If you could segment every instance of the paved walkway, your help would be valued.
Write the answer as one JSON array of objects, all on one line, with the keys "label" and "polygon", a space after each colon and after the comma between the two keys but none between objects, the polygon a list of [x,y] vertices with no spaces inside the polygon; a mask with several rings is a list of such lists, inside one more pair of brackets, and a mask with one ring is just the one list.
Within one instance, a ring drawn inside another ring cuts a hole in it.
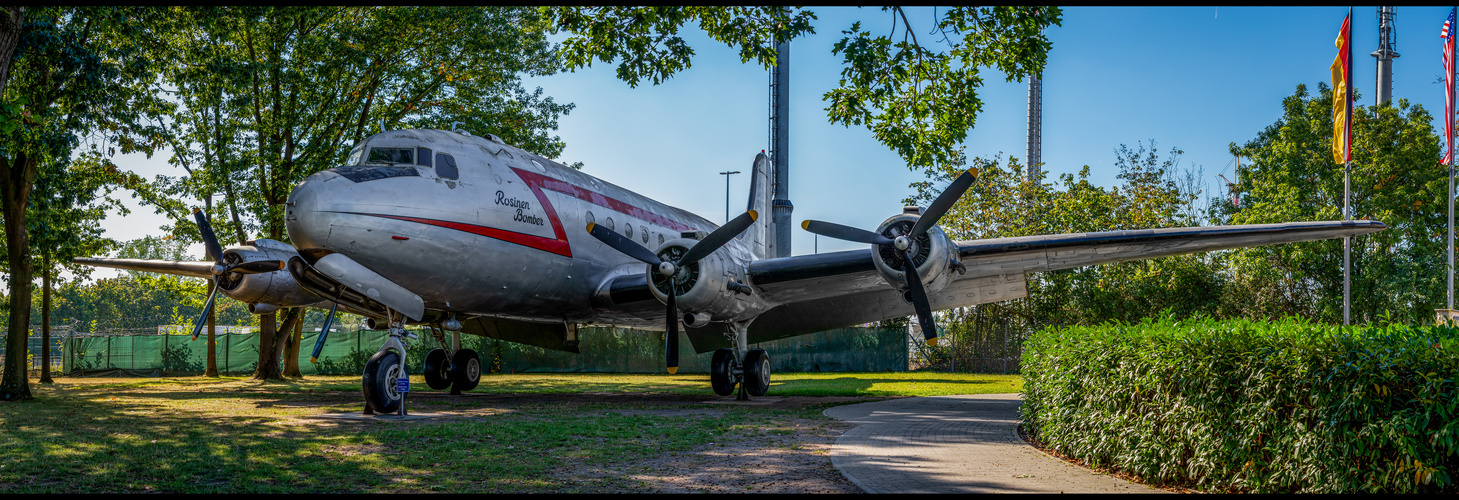
[{"label": "paved walkway", "polygon": [[860,424],[838,438],[832,450],[832,464],[860,488],[870,493],[1164,493],[1158,489],[1091,472],[1042,453],[1017,436],[1019,398],[1018,394],[994,394],[906,398],[828,408],[824,414],[838,419]]}]

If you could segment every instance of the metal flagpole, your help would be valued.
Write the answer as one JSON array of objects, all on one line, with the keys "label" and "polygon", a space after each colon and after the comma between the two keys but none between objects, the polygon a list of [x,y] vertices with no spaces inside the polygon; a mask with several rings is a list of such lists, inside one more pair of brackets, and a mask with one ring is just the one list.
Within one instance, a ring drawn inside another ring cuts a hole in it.
[{"label": "metal flagpole", "polygon": [[[1347,51],[1348,52],[1344,72],[1346,99],[1344,150],[1345,169],[1344,174],[1344,220],[1351,220],[1351,190],[1350,186],[1352,109],[1352,76],[1351,72],[1352,62],[1352,7],[1350,6],[1348,16],[1348,26],[1346,35]],[[1351,236],[1344,237],[1343,319],[1345,325],[1350,325],[1350,272]]]},{"label": "metal flagpole", "polygon": [[[1455,46],[1456,26],[1447,26],[1447,37],[1445,49],[1449,57],[1446,80],[1447,103],[1450,109],[1446,109],[1446,146],[1448,150],[1449,166],[1449,187],[1447,192],[1448,204],[1448,244],[1447,283],[1446,322],[1452,318],[1454,291],[1454,202],[1455,180],[1453,136],[1453,128],[1455,100],[1454,75],[1454,59],[1456,55],[1451,52]],[[1455,17],[1453,12],[1459,12],[1459,5],[1451,11],[1451,18]]]}]

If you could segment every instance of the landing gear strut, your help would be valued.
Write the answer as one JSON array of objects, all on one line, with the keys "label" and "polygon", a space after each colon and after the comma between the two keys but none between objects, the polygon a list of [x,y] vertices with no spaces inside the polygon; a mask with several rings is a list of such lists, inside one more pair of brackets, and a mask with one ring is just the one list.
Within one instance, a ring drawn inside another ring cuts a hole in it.
[{"label": "landing gear strut", "polygon": [[[479,358],[474,350],[459,348],[459,334],[454,334],[449,348],[435,349],[427,354],[424,365],[425,377],[428,385],[433,389],[439,390],[451,388],[451,394],[458,395],[473,389],[479,384],[481,371]],[[442,346],[446,346],[445,337],[441,331],[433,328],[433,335]]]},{"label": "landing gear strut", "polygon": [[411,335],[402,327],[402,319],[397,319],[395,312],[387,310],[389,318],[389,335],[384,344],[367,362],[364,370],[362,387],[366,405],[364,413],[368,415],[378,413],[406,415],[405,398],[408,389],[408,378],[406,370],[406,351],[402,339]]}]

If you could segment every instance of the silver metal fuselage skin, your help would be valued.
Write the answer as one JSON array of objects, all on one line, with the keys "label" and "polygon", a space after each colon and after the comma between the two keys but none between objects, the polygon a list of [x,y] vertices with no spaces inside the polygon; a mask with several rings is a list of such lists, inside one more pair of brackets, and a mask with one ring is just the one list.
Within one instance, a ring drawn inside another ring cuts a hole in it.
[{"label": "silver metal fuselage skin", "polygon": [[[453,157],[459,172],[457,179],[442,178],[433,167],[400,165],[419,174],[355,181],[333,169],[311,175],[294,188],[287,203],[286,226],[293,244],[303,253],[325,251],[343,254],[420,296],[428,309],[542,322],[599,323],[662,328],[662,322],[593,309],[592,298],[611,277],[646,272],[646,265],[600,243],[585,230],[589,222],[607,226],[654,251],[689,231],[711,231],[717,226],[699,216],[669,206],[511,146],[487,138],[437,130],[401,130],[376,135],[363,142],[362,147],[426,148]],[[735,239],[711,256],[741,276],[753,256],[745,243]],[[767,303],[748,309],[763,310]],[[362,163],[358,168],[378,167]]]}]

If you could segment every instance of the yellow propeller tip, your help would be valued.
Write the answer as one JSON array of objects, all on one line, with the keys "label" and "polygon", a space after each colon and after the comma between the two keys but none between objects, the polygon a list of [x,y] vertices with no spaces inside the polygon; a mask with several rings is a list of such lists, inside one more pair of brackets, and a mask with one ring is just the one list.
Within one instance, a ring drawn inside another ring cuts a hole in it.
[{"label": "yellow propeller tip", "polygon": [[750,216],[752,221],[757,220],[758,218],[758,212],[754,210],[749,210],[748,213]]},{"label": "yellow propeller tip", "polygon": [[316,364],[317,362],[317,358],[313,357],[310,358],[310,363],[312,364]]},{"label": "yellow propeller tip", "polygon": [[282,270],[286,268],[286,265],[285,261],[280,260],[279,263],[279,270]]},{"label": "yellow propeller tip", "polygon": [[979,171],[976,167],[969,167],[966,172],[970,174],[975,176],[978,175]]},{"label": "yellow propeller tip", "polygon": [[668,373],[672,375],[677,373],[678,368],[676,367],[668,367],[667,369]]},{"label": "yellow propeller tip", "polygon": [[596,224],[594,223],[588,223],[586,227],[587,232],[592,232]]},{"label": "yellow propeller tip", "polygon": [[809,227],[810,220],[804,220],[801,225],[801,226],[804,230],[808,230],[808,225]]},{"label": "yellow propeller tip", "polygon": [[933,337],[933,338],[927,340],[928,345],[936,347],[938,343],[938,339],[937,337]]},{"label": "yellow propeller tip", "polygon": [[195,207],[193,211],[193,213],[197,213],[200,212],[200,209]]}]

